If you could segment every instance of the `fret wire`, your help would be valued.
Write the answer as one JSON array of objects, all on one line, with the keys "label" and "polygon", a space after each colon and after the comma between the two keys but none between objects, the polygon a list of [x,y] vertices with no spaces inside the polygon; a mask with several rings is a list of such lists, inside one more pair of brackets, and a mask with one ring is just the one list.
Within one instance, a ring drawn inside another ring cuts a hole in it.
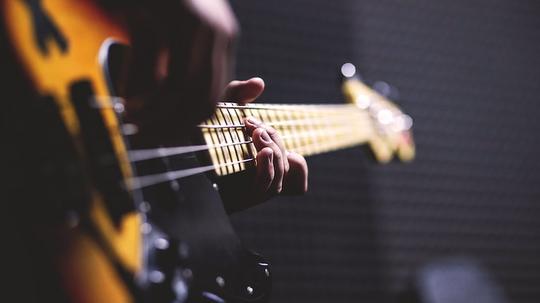
[{"label": "fret wire", "polygon": [[[294,132],[294,125],[291,124],[287,125],[283,124],[279,125],[275,125],[275,124],[272,126],[276,126],[281,127],[279,126],[284,125],[286,130],[284,134],[285,135],[292,135]],[[292,111],[285,111],[286,119],[285,121],[280,121],[282,122],[289,121],[293,121]],[[296,142],[293,141],[293,145],[296,145]],[[278,121],[277,123],[279,123]]]},{"label": "fret wire", "polygon": [[[342,135],[353,134],[353,132],[349,131],[343,131],[339,132],[334,132],[323,137],[330,137],[336,140],[329,141],[325,144],[321,144],[317,142],[307,145],[303,145],[297,148],[291,149],[289,150],[299,153],[303,155],[309,155],[331,150],[339,148],[346,146],[354,146],[367,141],[367,138],[356,138],[352,137],[348,138]],[[336,134],[340,134],[337,140],[336,138]]]},{"label": "fret wire", "polygon": [[[241,109],[243,112],[243,116],[244,118],[249,117],[249,116],[254,117],[252,110],[248,108],[245,108]],[[251,144],[249,150],[250,150],[250,154],[255,158],[256,152],[256,147],[255,149],[254,144]]]},{"label": "fret wire", "polygon": [[[302,130],[301,125],[293,125],[292,127],[293,131],[292,136],[294,136],[297,134],[302,133]],[[290,140],[293,145],[298,146],[302,146],[304,145],[301,139],[300,138],[296,138],[292,140]],[[291,113],[296,120],[305,120],[304,118],[300,117],[298,112],[296,111],[291,111]]]},{"label": "fret wire", "polygon": [[[254,161],[254,157],[249,159],[244,159],[237,161],[233,161],[229,162],[221,163],[217,165],[212,165],[181,170],[159,174],[137,177],[131,179],[130,182],[134,182],[138,185],[131,187],[132,189],[136,188],[140,188],[181,178],[208,171],[222,167],[241,164],[242,163],[246,163]],[[351,146],[359,144],[354,142],[348,143],[341,144],[341,146]],[[299,147],[299,149],[306,149],[309,145],[304,145]],[[246,168],[242,168],[243,171]]]},{"label": "fret wire", "polygon": [[270,120],[269,113],[274,109],[269,109],[271,110],[265,110],[259,111],[259,116],[261,117],[261,121],[264,123],[271,123],[272,121]]},{"label": "fret wire", "polygon": [[[298,138],[300,138],[303,146],[308,146],[312,144],[312,142],[310,142],[311,138],[311,133],[307,124],[301,124],[303,125],[299,125],[299,127],[300,131],[306,134],[309,134],[306,136],[307,135],[302,136],[298,136]],[[306,119],[308,116],[309,112],[307,109],[306,111],[302,111],[299,113],[301,118],[302,119]]]},{"label": "fret wire", "polygon": [[[329,126],[325,128],[326,129],[315,133],[317,134],[321,134],[322,135],[318,137],[328,137],[345,132],[349,132],[354,134],[358,133],[356,129],[358,128],[363,129],[369,129],[370,125],[366,123],[356,123],[349,126]],[[301,132],[294,134],[291,136],[282,136],[282,139],[293,140],[291,139],[296,139],[296,137],[302,136],[306,136],[304,132]],[[311,134],[308,135],[311,136]]]},{"label": "fret wire", "polygon": [[[296,136],[296,141],[297,139],[298,144],[303,146],[307,144],[309,144],[306,137],[304,136]],[[293,111],[297,116],[300,119],[305,119],[305,117],[307,110],[303,111]],[[297,133],[303,133],[307,130],[305,130],[305,125],[301,124],[296,126],[297,130]]]},{"label": "fret wire", "polygon": [[[234,121],[234,116],[236,109],[227,109],[228,114],[230,122],[232,123],[236,123],[236,121]],[[237,157],[240,161],[243,157],[242,152],[238,150],[238,146],[234,146],[234,149]],[[233,140],[240,140],[238,132],[235,130],[233,130],[229,129],[229,133],[230,131],[233,135]],[[238,164],[239,169],[242,169],[242,165]],[[233,112],[230,111],[232,110]]]},{"label": "fret wire", "polygon": [[[247,145],[243,146],[243,150],[246,156],[247,155],[249,157],[254,158],[256,153],[255,152],[255,148],[252,143],[251,145]],[[246,110],[242,108],[243,109],[235,109],[239,111],[238,121],[241,123],[243,123],[244,119],[247,117]],[[242,130],[242,137],[245,138],[246,138],[246,134],[244,130]]]},{"label": "fret wire", "polygon": [[269,120],[268,113],[271,111],[269,110],[262,110],[264,111],[259,111],[257,112],[259,116],[260,119],[259,120],[264,123],[267,124],[273,122]]},{"label": "fret wire", "polygon": [[[301,145],[296,148],[289,150],[292,151],[297,152],[305,156],[319,153],[321,152],[333,150],[338,148],[349,147],[355,146],[367,141],[367,138],[351,136],[347,137],[343,135],[355,134],[354,130],[346,128],[341,128],[341,130],[332,132],[327,131],[325,137],[332,136],[339,134],[339,140],[334,140],[331,144],[327,143],[322,145],[316,142],[312,144],[305,144]],[[244,170],[248,168],[241,168]],[[250,145],[254,145],[251,142]],[[224,174],[229,174],[228,172]]]},{"label": "fret wire", "polygon": [[[242,110],[243,116],[252,116],[273,127],[283,134],[282,138],[287,149],[300,152],[307,155],[337,148],[341,146],[350,146],[365,142],[372,130],[372,126],[369,122],[370,118],[367,113],[353,106],[328,106],[324,108],[316,106],[293,106],[289,105],[278,108],[274,106],[254,107],[225,105],[219,110],[223,115],[217,124],[212,119],[210,124],[199,125],[205,132],[219,134],[221,139],[228,140],[227,133],[233,141],[243,135],[242,130],[244,126],[237,112]],[[249,144],[241,147],[247,149],[251,149],[253,155],[254,144]],[[354,129],[366,129],[358,135]],[[238,148],[234,146],[237,158],[238,156]],[[231,171],[227,169],[223,174],[227,174]],[[239,168],[243,170],[244,166]],[[280,110],[287,109],[287,111]]]},{"label": "fret wire", "polygon": [[280,123],[278,122],[282,121],[286,120],[286,111],[274,111],[274,114],[276,118],[271,124],[271,126],[277,129],[279,129],[279,134],[284,133],[283,130],[283,128],[275,124]]},{"label": "fret wire", "polygon": [[[353,123],[349,125],[340,125],[342,124],[334,125],[328,125],[324,128],[327,129],[346,128],[351,128],[353,125],[358,126],[362,125],[360,126],[370,125],[369,123],[365,123],[356,121],[356,122]],[[302,131],[298,132],[300,133],[304,132]],[[323,124],[318,124],[321,125]]]},{"label": "fret wire", "polygon": [[[222,108],[217,110],[219,113],[215,116],[217,116],[219,121],[224,123],[225,124],[230,124],[227,120],[228,110],[227,108]],[[221,130],[225,136],[226,140],[234,141],[234,138],[232,137],[231,130],[230,128],[222,128]],[[232,161],[234,162],[238,161],[237,156],[235,149],[231,149],[231,147],[227,147],[227,149],[230,155]],[[234,164],[230,167],[233,173],[234,171],[235,173],[236,168]]]},{"label": "fret wire", "polygon": [[[253,158],[254,156],[253,148],[254,150],[253,144],[249,144],[251,145],[242,145],[242,153],[243,157],[246,157]],[[244,109],[234,109],[236,110],[238,114],[237,118],[237,122],[241,123],[243,122],[245,117],[246,117],[246,114]],[[244,140],[248,137],[246,132],[243,128],[240,132],[241,135]]]},{"label": "fret wire", "polygon": [[[231,123],[235,123],[232,119],[232,115],[231,110],[232,109],[228,108],[223,112],[225,122],[227,123],[227,119]],[[238,134],[236,130],[237,129],[229,129],[231,128],[227,129],[227,130],[232,140],[238,140]],[[242,158],[237,148],[237,146],[232,146],[232,149],[234,153],[235,158],[239,160],[243,159]],[[242,165],[241,167],[240,163],[236,165],[233,168],[238,171],[242,170]]]},{"label": "fret wire", "polygon": [[[226,147],[225,150],[227,156],[226,158],[226,162],[233,162],[237,161],[234,158],[235,156],[230,147]],[[220,120],[224,120],[224,116],[223,109],[220,109],[216,111],[216,117],[217,120],[221,125],[222,121]],[[227,140],[231,140],[233,139],[229,136],[231,135],[227,133],[225,128],[219,129],[219,131],[221,131],[223,137],[227,142]],[[232,166],[228,166],[224,168],[228,171],[231,170],[231,173],[234,173],[235,168],[234,165]],[[225,124],[227,123],[225,120]]]},{"label": "fret wire", "polygon": [[[306,130],[308,131],[303,131],[296,134],[292,136],[281,136],[281,139],[286,140],[290,140],[304,137],[305,138],[312,138],[315,132],[310,130]],[[336,132],[335,130],[333,131],[327,131],[323,132],[327,135],[323,135],[323,137],[330,136],[332,136],[336,134],[340,134],[343,132],[341,131]],[[352,130],[348,130],[349,132],[353,133],[356,131]]]},{"label": "fret wire", "polygon": [[[220,153],[220,149],[215,148],[217,149],[210,150],[210,154],[212,162],[213,163],[220,163],[225,162],[222,160],[222,156]],[[214,145],[218,142],[220,142],[218,136],[216,132],[213,132],[207,129],[203,129],[204,133],[206,133],[206,136],[212,143]],[[208,121],[212,121],[213,117],[209,119],[208,120]],[[218,175],[221,171],[217,171]]]},{"label": "fret wire", "polygon": [[[320,140],[317,136],[317,134],[319,130],[316,125],[310,125],[311,130],[313,133],[313,135],[311,139],[313,143],[312,145],[321,144]],[[315,112],[309,112],[309,119],[313,119],[313,120],[317,119],[321,119],[318,116],[319,113]],[[313,146],[312,149],[314,148]]]},{"label": "fret wire", "polygon": [[[317,123],[310,123],[312,124],[316,124],[322,126],[321,121],[324,121],[327,126],[324,128],[333,129],[337,129],[345,127],[346,128],[350,127],[355,128],[365,128],[367,125],[369,128],[369,123],[364,123],[365,125],[364,126],[361,122],[360,125],[358,122],[363,120],[357,120],[355,116],[351,115],[349,115],[350,119],[349,119],[352,123],[351,125],[347,125],[340,123],[339,123],[335,125],[330,125],[335,122],[340,122],[342,121],[335,118],[331,119],[317,118]],[[311,135],[313,135],[314,139],[318,137],[315,130],[315,133]],[[264,117],[259,117],[265,120],[268,120]],[[305,131],[298,130],[300,131],[297,132],[300,132],[305,133]],[[294,133],[290,136],[294,137]],[[307,118],[302,120],[307,121]]]},{"label": "fret wire", "polygon": [[[241,124],[242,122],[240,115],[240,110],[238,109],[230,109],[229,111],[231,114],[231,119],[232,123],[236,123]],[[241,140],[245,140],[243,128],[239,130],[234,130],[235,136]],[[240,146],[238,147],[237,148],[237,152],[239,155],[240,159],[244,159],[246,155],[244,150],[244,146]],[[243,165],[240,166],[243,168]]]},{"label": "fret wire", "polygon": [[[328,118],[323,120],[325,121],[325,122],[319,126],[318,132],[319,136],[323,136],[324,139],[324,130],[328,128],[332,118]],[[347,122],[347,119],[346,120]]]},{"label": "fret wire", "polygon": [[[217,150],[217,151],[219,163],[224,163],[229,162],[225,153],[223,147],[222,147]],[[219,142],[224,142],[223,135],[218,131],[220,130],[214,130],[216,131],[211,131],[212,135],[213,133]],[[228,173],[226,167],[219,167],[220,173],[222,174],[226,174]],[[210,120],[214,123],[216,123],[217,119],[216,115],[214,115],[211,119],[213,120]]]},{"label": "fret wire", "polygon": [[341,139],[333,141],[336,142],[332,145],[327,145],[323,147],[319,147],[321,146],[317,144],[316,143],[308,146],[303,146],[296,150],[290,150],[296,152],[297,152],[305,156],[307,156],[315,154],[340,148],[356,146],[367,141],[356,141],[350,140]]},{"label": "fret wire", "polygon": [[[218,162],[216,163],[223,163],[227,162],[227,158],[226,160],[225,155],[223,152],[223,148],[218,148],[216,149],[216,153],[218,156]],[[217,131],[212,131],[210,132],[214,137],[217,142],[224,142],[220,132],[216,130]],[[216,114],[214,114],[210,119],[211,123],[213,124],[217,124],[216,121],[217,121]],[[223,168],[218,166],[220,174],[227,174],[227,171]]]},{"label": "fret wire", "polygon": [[248,108],[243,110],[246,110],[250,113],[246,116],[253,117],[257,118],[255,114],[254,115],[254,111],[250,108]]}]

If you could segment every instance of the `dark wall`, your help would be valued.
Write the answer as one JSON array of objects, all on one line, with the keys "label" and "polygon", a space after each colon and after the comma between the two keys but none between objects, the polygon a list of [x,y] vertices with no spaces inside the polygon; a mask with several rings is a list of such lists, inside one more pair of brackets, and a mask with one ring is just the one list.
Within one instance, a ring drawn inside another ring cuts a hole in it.
[{"label": "dark wall", "polygon": [[511,302],[540,302],[540,160],[540,38],[540,5],[537,1],[485,0],[421,1],[359,0],[337,1],[315,0],[259,1],[237,0],[233,2],[243,30],[238,52],[237,76],[243,78],[258,75],[266,79],[267,89],[260,102],[340,103],[341,99],[336,69],[345,61],[355,62],[368,83],[382,79],[398,87],[401,95],[399,103],[414,119],[418,156],[414,163],[405,165],[397,163],[381,166],[374,164],[360,147],[309,158],[310,172],[310,192],[304,197],[279,197],[266,204],[233,216],[234,224],[246,244],[272,260],[275,285],[274,302],[390,302],[411,283],[419,267],[447,256],[468,256],[480,262],[503,288]]}]

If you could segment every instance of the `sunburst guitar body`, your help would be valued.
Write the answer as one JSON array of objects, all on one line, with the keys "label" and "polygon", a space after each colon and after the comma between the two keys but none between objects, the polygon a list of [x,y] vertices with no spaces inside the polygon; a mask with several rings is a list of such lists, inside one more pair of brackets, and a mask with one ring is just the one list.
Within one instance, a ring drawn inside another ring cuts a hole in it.
[{"label": "sunburst guitar body", "polygon": [[[131,201],[131,194],[122,188],[121,181],[131,176],[131,168],[127,158],[126,147],[118,127],[118,114],[114,107],[108,80],[105,73],[108,47],[112,41],[128,42],[127,34],[114,18],[90,1],[50,0],[2,0],[1,5],[4,51],[13,57],[2,59],[15,62],[20,76],[10,75],[12,81],[23,81],[30,92],[26,94],[30,99],[17,98],[6,102],[18,102],[27,104],[13,106],[17,108],[28,107],[42,120],[51,121],[57,119],[61,121],[58,133],[48,133],[51,144],[61,136],[68,147],[63,150],[59,147],[44,156],[51,166],[56,166],[55,156],[72,160],[59,160],[61,167],[74,175],[66,177],[75,179],[78,187],[83,193],[76,202],[73,197],[57,197],[64,202],[57,207],[54,196],[70,189],[60,187],[44,199],[32,203],[53,203],[51,212],[58,220],[34,220],[28,223],[29,237],[49,238],[42,252],[33,253],[50,256],[51,268],[58,274],[41,273],[40,279],[58,277],[59,288],[66,291],[57,297],[76,302],[133,302],[133,294],[126,282],[127,276],[134,276],[141,268],[141,251],[140,218]],[[48,125],[36,125],[34,121],[27,121],[27,128],[48,127]],[[35,171],[41,171],[46,162],[42,162],[33,167]],[[96,181],[104,174],[110,174],[106,181]],[[55,284],[37,280],[37,284]],[[51,173],[50,178],[54,178],[59,174]],[[110,209],[117,211],[113,218]],[[105,154],[108,159],[98,158]],[[42,117],[50,113],[54,113],[49,117]],[[39,301],[49,301],[46,297]]]},{"label": "sunburst guitar body", "polygon": [[414,158],[414,145],[411,132],[412,120],[395,105],[360,82],[348,72],[342,88],[349,105],[299,105],[259,104],[246,106],[230,103],[218,103],[215,116],[195,127],[199,132],[197,145],[146,150],[130,149],[126,125],[122,121],[124,102],[115,89],[124,52],[132,34],[124,23],[125,17],[119,10],[105,9],[102,2],[87,0],[0,0],[0,83],[2,114],[0,129],[3,212],[2,229],[6,234],[1,267],[9,279],[10,292],[16,295],[20,302],[78,302],[93,303],[154,302],[267,302],[271,287],[270,265],[262,257],[245,249],[234,232],[220,196],[231,197],[223,185],[221,193],[202,172],[207,172],[216,181],[254,168],[254,147],[241,122],[249,115],[277,128],[283,135],[287,149],[306,156],[368,143],[379,162],[389,162],[395,154],[405,162]]}]

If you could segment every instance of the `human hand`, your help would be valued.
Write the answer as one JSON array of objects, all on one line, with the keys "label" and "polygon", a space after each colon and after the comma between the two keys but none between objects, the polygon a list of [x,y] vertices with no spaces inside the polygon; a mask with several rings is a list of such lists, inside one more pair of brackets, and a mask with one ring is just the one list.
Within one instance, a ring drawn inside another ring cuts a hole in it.
[{"label": "human hand", "polygon": [[[257,151],[256,160],[256,173],[247,180],[236,180],[236,184],[228,182],[228,188],[223,189],[226,208],[234,210],[243,209],[261,203],[278,194],[302,194],[307,191],[308,183],[308,169],[306,161],[301,155],[287,151],[279,134],[274,128],[252,117],[247,117],[244,122],[246,126],[246,132],[252,139]],[[252,78],[245,81],[233,81],[226,87],[224,100],[233,101],[243,104],[252,102],[264,91],[264,81],[260,78]],[[234,187],[241,186],[241,189],[230,189]]]}]

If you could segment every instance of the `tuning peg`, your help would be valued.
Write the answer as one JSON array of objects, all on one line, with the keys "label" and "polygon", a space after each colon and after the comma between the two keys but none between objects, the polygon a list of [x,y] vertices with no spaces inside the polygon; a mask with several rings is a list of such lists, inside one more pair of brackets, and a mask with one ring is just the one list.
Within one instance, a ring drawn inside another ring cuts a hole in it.
[{"label": "tuning peg", "polygon": [[350,63],[345,63],[341,66],[340,70],[340,74],[343,80],[354,78],[361,80],[361,78],[360,74],[357,73],[357,70],[354,64]]},{"label": "tuning peg", "polygon": [[373,89],[385,97],[395,101],[398,100],[400,96],[399,91],[396,87],[384,81],[376,81],[373,85]]}]

